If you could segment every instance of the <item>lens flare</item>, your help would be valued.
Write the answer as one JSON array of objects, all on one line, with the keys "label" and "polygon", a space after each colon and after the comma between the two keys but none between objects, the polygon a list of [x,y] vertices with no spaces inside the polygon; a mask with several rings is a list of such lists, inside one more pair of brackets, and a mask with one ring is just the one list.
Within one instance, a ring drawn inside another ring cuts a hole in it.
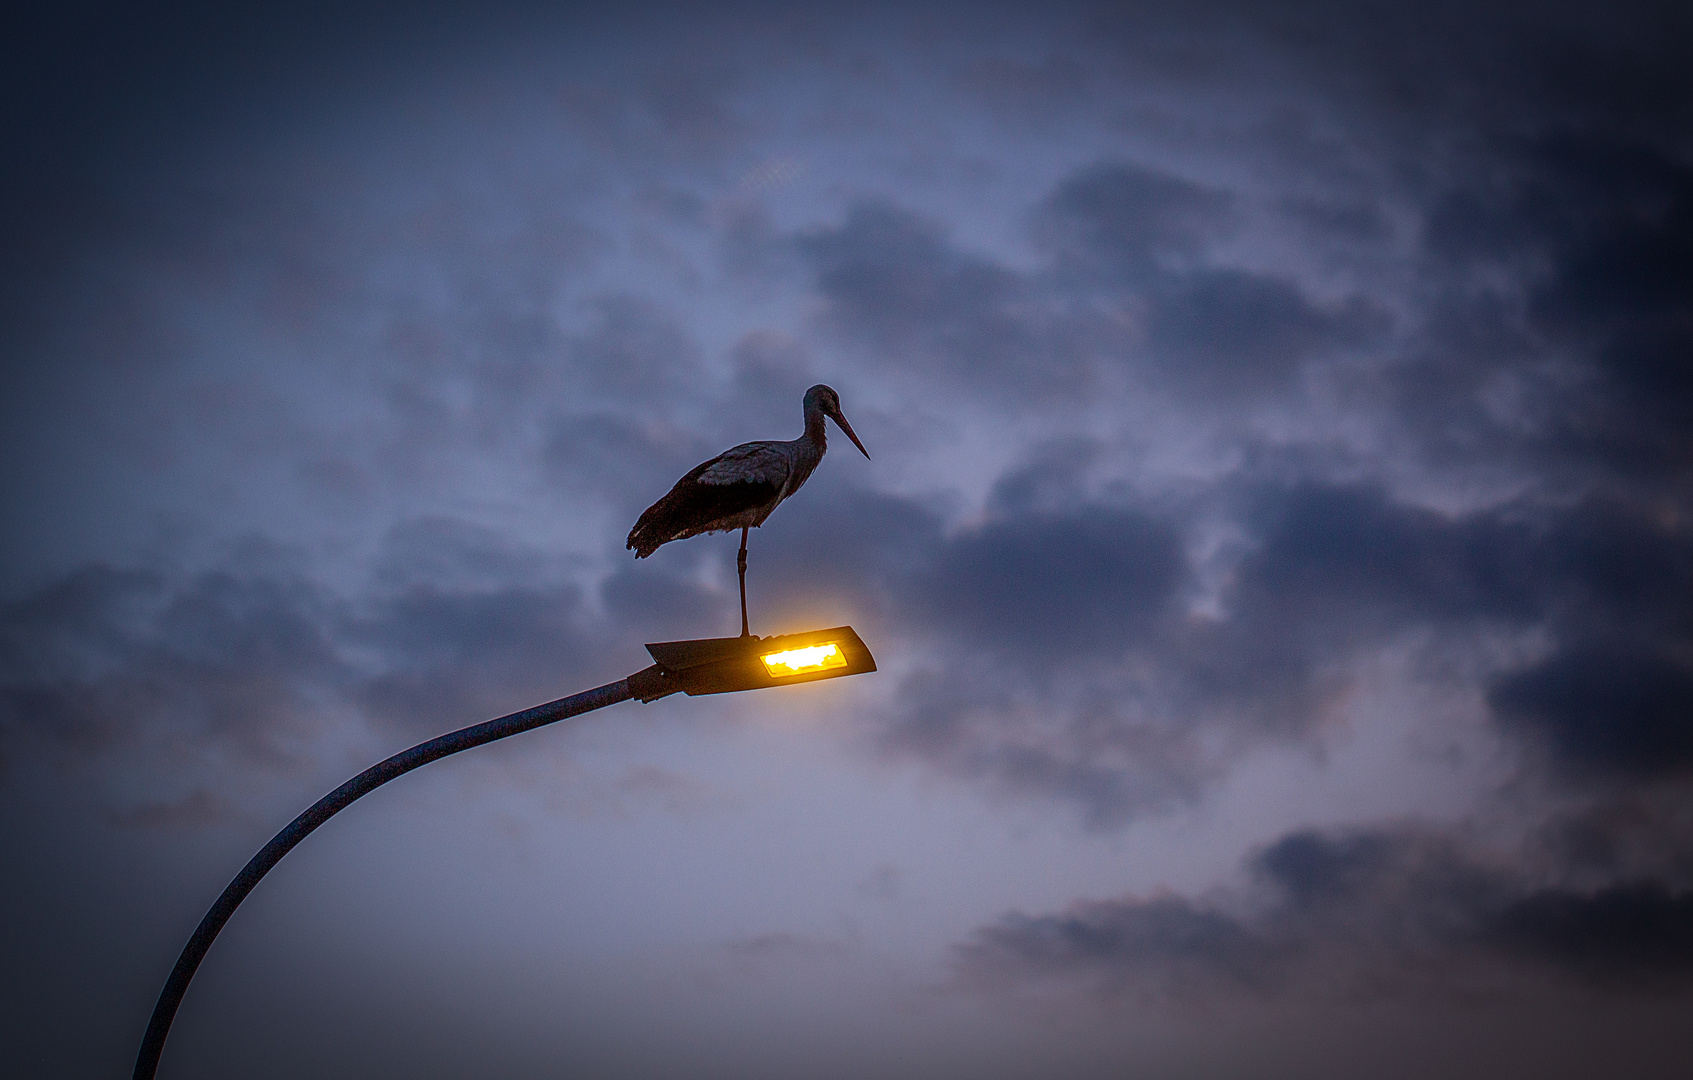
[{"label": "lens flare", "polygon": [[771,677],[783,677],[820,671],[847,666],[847,661],[836,643],[827,643],[821,645],[762,655],[761,659]]}]

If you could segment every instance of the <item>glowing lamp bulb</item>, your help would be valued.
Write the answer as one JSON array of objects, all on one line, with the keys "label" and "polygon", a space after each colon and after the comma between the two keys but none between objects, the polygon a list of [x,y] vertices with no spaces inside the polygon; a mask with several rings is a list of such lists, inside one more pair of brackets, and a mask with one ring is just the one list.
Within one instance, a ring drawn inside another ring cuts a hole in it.
[{"label": "glowing lamp bulb", "polygon": [[825,644],[762,655],[761,659],[771,677],[776,678],[823,671],[828,669],[846,667],[848,662],[836,643]]}]

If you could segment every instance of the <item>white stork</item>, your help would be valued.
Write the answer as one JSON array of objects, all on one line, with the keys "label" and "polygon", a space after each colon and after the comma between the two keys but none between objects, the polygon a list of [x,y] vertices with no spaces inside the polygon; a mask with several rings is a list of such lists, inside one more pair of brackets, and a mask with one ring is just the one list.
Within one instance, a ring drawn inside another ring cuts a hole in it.
[{"label": "white stork", "polygon": [[842,413],[838,394],[829,385],[813,385],[803,397],[804,435],[792,441],[758,441],[741,444],[693,468],[662,498],[642,514],[627,537],[627,545],[640,559],[650,555],[665,543],[702,534],[742,529],[737,565],[739,570],[743,637],[750,636],[746,608],[747,532],[761,525],[775,508],[803,485],[826,453],[825,416],[833,420],[866,458],[870,457]]}]

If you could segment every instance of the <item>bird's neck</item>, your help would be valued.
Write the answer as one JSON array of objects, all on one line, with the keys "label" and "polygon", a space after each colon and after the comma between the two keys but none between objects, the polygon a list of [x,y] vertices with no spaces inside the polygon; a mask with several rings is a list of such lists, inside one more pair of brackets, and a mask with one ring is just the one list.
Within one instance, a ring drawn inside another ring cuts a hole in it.
[{"label": "bird's neck", "polygon": [[821,448],[826,448],[825,413],[819,408],[808,408],[805,412],[805,429],[803,438]]}]

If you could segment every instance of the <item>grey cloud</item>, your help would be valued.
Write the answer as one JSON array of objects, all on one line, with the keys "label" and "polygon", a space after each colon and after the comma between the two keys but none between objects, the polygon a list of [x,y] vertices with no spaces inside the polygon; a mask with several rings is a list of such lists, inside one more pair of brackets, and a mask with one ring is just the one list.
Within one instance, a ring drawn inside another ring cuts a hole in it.
[{"label": "grey cloud", "polygon": [[223,825],[242,821],[242,814],[227,797],[204,788],[198,788],[178,800],[146,802],[127,809],[111,812],[107,817],[113,824],[123,828],[155,829],[196,828]]},{"label": "grey cloud", "polygon": [[898,709],[881,732],[884,748],[1014,792],[1054,797],[1077,806],[1092,825],[1111,825],[1191,799],[1242,751],[1264,740],[1298,740],[1319,727],[1348,660],[1422,627],[1441,625],[1461,631],[1531,624],[1544,607],[1533,583],[1541,555],[1527,530],[1484,514],[1458,520],[1394,502],[1376,488],[1258,488],[1246,517],[1257,533],[1231,572],[1221,617],[1188,615],[1181,603],[1194,580],[1179,525],[1136,508],[1073,500],[1074,462],[1092,453],[1086,444],[1054,444],[1004,476],[994,498],[1003,515],[947,538],[932,530],[910,537],[922,560],[894,578],[906,624],[924,631],[945,660],[902,685]]},{"label": "grey cloud", "polygon": [[1260,390],[1282,383],[1305,361],[1330,356],[1338,350],[1361,345],[1386,329],[1386,317],[1361,300],[1353,300],[1336,311],[1321,310],[1289,281],[1232,270],[1210,270],[1189,275],[1171,291],[1152,302],[1145,317],[1146,344],[1156,368],[1179,382],[1219,391]]},{"label": "grey cloud", "polygon": [[697,60],[691,62],[678,58],[677,62],[663,66],[651,79],[644,95],[644,103],[669,135],[703,146],[723,144],[743,130],[727,98],[743,78],[729,68],[712,68]]},{"label": "grey cloud", "polygon": [[826,324],[839,336],[873,349],[873,359],[917,365],[966,392],[1074,395],[1092,388],[1102,367],[1127,365],[1186,393],[1207,397],[1262,393],[1284,387],[1303,364],[1379,339],[1390,326],[1385,312],[1359,297],[1331,305],[1318,305],[1292,280],[1207,264],[1207,245],[1227,232],[1234,218],[1230,196],[1179,178],[1122,163],[1106,162],[1083,168],[1058,185],[1032,213],[1030,231],[1049,264],[1035,272],[1017,272],[953,246],[940,226],[886,202],[859,202],[840,227],[803,234],[796,243],[815,271],[818,291],[827,302]]},{"label": "grey cloud", "polygon": [[1129,163],[1101,162],[1083,169],[1060,183],[1041,203],[1033,218],[1033,235],[1052,256],[1061,277],[1133,288],[1160,282],[1166,274],[1185,268],[1201,253],[1206,242],[1224,232],[1234,223],[1233,198],[1227,193]]},{"label": "grey cloud", "polygon": [[25,738],[80,760],[140,744],[143,739],[180,738],[192,744],[219,747],[247,763],[276,768],[297,765],[287,737],[309,728],[315,691],[341,687],[352,673],[325,627],[335,605],[320,589],[298,580],[212,571],[175,582],[158,575],[95,566],[81,569],[10,605],[3,613],[5,691],[4,734],[9,743]]},{"label": "grey cloud", "polygon": [[1011,663],[1037,669],[1063,665],[1066,657],[1118,657],[1129,643],[1143,639],[1166,617],[1187,570],[1178,536],[1170,526],[1138,512],[1095,505],[1059,513],[1024,515],[993,521],[953,537],[935,555],[934,568],[919,579],[913,601],[917,611],[969,645],[1000,649]]},{"label": "grey cloud", "polygon": [[617,410],[573,412],[549,419],[540,452],[540,464],[546,476],[567,497],[575,498],[584,492],[595,494],[623,510],[619,516],[633,522],[641,510],[662,495],[688,469],[713,452],[704,441],[692,433],[650,418],[634,419]]},{"label": "grey cloud", "polygon": [[449,729],[555,697],[608,679],[603,664],[611,642],[587,628],[582,594],[576,587],[508,583],[498,588],[477,590],[420,585],[368,605],[368,610],[343,624],[347,644],[374,651],[378,664],[350,695],[373,718],[420,732]]},{"label": "grey cloud", "polygon": [[1366,628],[1385,633],[1426,621],[1490,618],[1519,622],[1530,620],[1541,608],[1535,581],[1539,552],[1531,531],[1489,511],[1452,517],[1391,500],[1380,488],[1309,485],[1283,491],[1263,490],[1256,511],[1260,546],[1244,560],[1230,604],[1237,616],[1262,628],[1278,623],[1296,634],[1334,641],[1333,635],[1349,635]]},{"label": "grey cloud", "polygon": [[1031,513],[1052,514],[1086,502],[1091,471],[1102,450],[1100,443],[1092,438],[1066,437],[1043,442],[1032,448],[1024,461],[1015,465],[996,480],[987,498],[987,509],[994,519],[1006,520]]},{"label": "grey cloud", "polygon": [[1676,515],[1665,515],[1660,504],[1601,488],[1554,518],[1547,528],[1544,578],[1540,587],[1555,600],[1559,633],[1566,640],[1630,637],[1667,643],[1693,636],[1693,531]]},{"label": "grey cloud", "polygon": [[1591,890],[1536,883],[1524,870],[1496,865],[1449,836],[1422,827],[1398,826],[1333,833],[1306,831],[1287,834],[1249,859],[1251,884],[1244,892],[1199,899],[1170,895],[1079,903],[1063,913],[1035,916],[1013,914],[980,929],[956,952],[959,974],[973,984],[1011,990],[1056,982],[1093,995],[1173,1000],[1202,995],[1359,1000],[1425,995],[1515,995],[1547,976],[1600,993],[1680,992],[1693,978],[1693,893],[1660,879],[1612,882]]},{"label": "grey cloud", "polygon": [[591,324],[587,331],[568,342],[565,359],[575,376],[592,390],[625,399],[645,401],[651,398],[655,387],[697,384],[700,374],[699,349],[667,310],[649,300],[633,295],[613,295],[600,298],[591,305]]},{"label": "grey cloud", "polygon": [[1093,78],[1085,66],[1070,56],[1052,55],[1037,64],[1003,56],[986,57],[964,64],[955,75],[956,81],[969,92],[977,95],[1002,117],[1027,123],[1050,123],[1055,110],[1090,100]]},{"label": "grey cloud", "polygon": [[882,200],[855,203],[841,227],[813,230],[796,241],[814,269],[818,290],[827,303],[826,322],[839,336],[868,348],[872,363],[921,366],[927,375],[943,375],[954,386],[971,393],[992,395],[1007,393],[1074,394],[1092,383],[1094,362],[1089,351],[1090,324],[1057,310],[1033,283],[987,259],[959,250],[948,241],[942,226]]},{"label": "grey cloud", "polygon": [[1647,644],[1628,645],[1620,642],[1571,648],[1497,683],[1489,694],[1489,704],[1506,725],[1548,748],[1563,771],[1635,780],[1686,776],[1693,772],[1693,667]]},{"label": "grey cloud", "polygon": [[998,984],[1056,980],[1084,982],[1093,991],[1113,995],[1130,991],[1137,976],[1154,970],[1160,978],[1163,992],[1179,996],[1215,991],[1220,986],[1267,993],[1285,981],[1287,960],[1280,950],[1234,918],[1178,897],[1166,896],[1142,900],[1079,903],[1061,914],[1041,916],[1011,915],[978,931],[962,952],[962,969],[971,979]]},{"label": "grey cloud", "polygon": [[1163,812],[1192,801],[1226,769],[1226,759],[1205,744],[1201,727],[1158,711],[1162,688],[1139,671],[1116,679],[1085,676],[1066,680],[1007,670],[987,660],[957,654],[941,669],[918,671],[899,686],[896,708],[878,734],[878,745],[888,755],[917,758],[938,769],[978,783],[999,794],[1055,800],[1075,808],[1090,829],[1116,828],[1144,814]]},{"label": "grey cloud", "polygon": [[420,585],[486,588],[534,576],[542,570],[535,553],[519,549],[505,533],[453,517],[431,516],[397,522],[387,530],[373,563],[372,576],[381,588],[397,591]]},{"label": "grey cloud", "polygon": [[[0,740],[12,760],[41,754],[68,767],[123,753],[143,759],[158,753],[216,754],[243,768],[292,769],[303,765],[300,748],[314,731],[354,714],[419,731],[451,729],[606,680],[614,646],[624,643],[586,610],[580,589],[547,583],[540,570],[490,533],[438,519],[400,528],[377,563],[373,590],[343,595],[253,559],[233,569],[178,575],[90,566],[75,571],[0,610]],[[161,803],[151,817],[163,821],[175,812]]]},{"label": "grey cloud", "polygon": [[1632,499],[1598,493],[1559,516],[1546,531],[1537,589],[1544,595],[1557,648],[1542,660],[1523,669],[1499,673],[1489,690],[1488,701],[1503,728],[1546,752],[1559,774],[1584,780],[1628,783],[1685,778],[1693,762],[1693,670],[1685,661],[1693,632],[1693,537],[1679,520]]},{"label": "grey cloud", "polygon": [[1032,217],[1032,234],[1051,259],[1055,279],[1075,288],[1101,290],[1116,303],[1124,303],[1140,337],[1149,372],[1179,388],[1204,394],[1260,393],[1283,385],[1302,363],[1380,338],[1390,325],[1386,313],[1359,297],[1329,308],[1314,303],[1293,280],[1209,264],[1207,247],[1234,229],[1240,213],[1231,194],[1135,165],[1107,160],[1080,170],[1060,183],[1041,203]]},{"label": "grey cloud", "polygon": [[726,594],[706,590],[695,581],[666,573],[654,565],[627,565],[606,578],[601,585],[601,601],[608,616],[628,633],[640,636],[649,641],[718,636],[724,631],[734,601]]},{"label": "grey cloud", "polygon": [[1551,513],[1526,505],[1448,515],[1396,501],[1376,486],[1249,485],[1234,507],[1248,540],[1229,563],[1217,615],[1189,615],[1180,604],[1193,580],[1180,525],[1138,509],[1095,504],[1073,482],[1093,452],[1086,443],[1051,444],[1003,476],[990,501],[995,517],[947,538],[931,526],[905,536],[906,569],[882,561],[869,579],[893,583],[905,625],[923,631],[945,660],[906,684],[882,735],[886,747],[966,776],[1073,803],[1098,825],[1188,799],[1246,748],[1265,740],[1299,740],[1317,731],[1356,659],[1434,628],[1442,647],[1537,629],[1565,643],[1549,660],[1530,668],[1481,670],[1501,733],[1550,752],[1556,775],[1608,779],[1680,777],[1688,766],[1689,675],[1678,657],[1691,623],[1681,581],[1693,565],[1682,531],[1623,503],[1596,500]]},{"label": "grey cloud", "polygon": [[1662,426],[1663,450],[1684,465],[1693,451],[1685,432],[1693,416],[1693,264],[1693,167],[1650,147],[1583,139],[1555,140],[1539,154],[1560,203],[1554,234],[1559,248],[1553,276],[1532,300],[1532,310],[1541,325],[1593,338],[1603,369],[1617,381],[1631,411],[1655,417]]},{"label": "grey cloud", "polygon": [[1554,342],[1561,356],[1582,363],[1591,378],[1574,388],[1550,383],[1540,391],[1544,402],[1525,449],[1547,464],[1579,462],[1585,470],[1601,463],[1618,475],[1653,483],[1686,467],[1693,454],[1687,434],[1693,390],[1687,376],[1693,344],[1689,331],[1690,281],[1686,267],[1693,263],[1693,173],[1676,152],[1647,141],[1597,137],[1565,129],[1531,142],[1504,147],[1493,183],[1457,185],[1430,209],[1425,239],[1436,271],[1448,275],[1504,272],[1518,295],[1482,288],[1470,306],[1495,305],[1519,340],[1499,358],[1478,357],[1485,371],[1523,364],[1524,344]]},{"label": "grey cloud", "polygon": [[1491,940],[1514,957],[1541,964],[1604,987],[1680,988],[1693,973],[1693,890],[1674,891],[1659,880],[1618,882],[1587,894],[1559,888],[1536,891],[1514,902],[1496,915],[1489,926]]},{"label": "grey cloud", "polygon": [[1683,882],[1693,881],[1693,805],[1677,785],[1629,785],[1618,786],[1595,799],[1584,800],[1571,809],[1551,817],[1535,832],[1531,843],[1536,859],[1569,868],[1571,879],[1593,887],[1606,882],[1663,878]]}]

